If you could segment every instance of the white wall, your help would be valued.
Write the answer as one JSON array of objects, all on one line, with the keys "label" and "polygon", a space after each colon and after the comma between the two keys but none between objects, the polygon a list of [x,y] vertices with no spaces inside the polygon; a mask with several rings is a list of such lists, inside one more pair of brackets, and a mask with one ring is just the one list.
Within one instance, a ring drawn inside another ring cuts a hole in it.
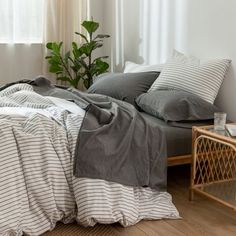
[{"label": "white wall", "polygon": [[184,0],[186,7],[187,16],[186,18],[188,23],[186,29],[186,40],[185,45],[182,46],[183,50],[199,57],[220,57],[232,59],[232,65],[225,79],[218,96],[216,102],[222,109],[226,111],[231,119],[236,120],[236,106],[235,108],[236,100],[236,59],[236,27],[233,26],[236,21],[236,13],[235,15],[236,4],[236,0]]},{"label": "white wall", "polygon": [[233,120],[236,120],[236,109],[235,107],[236,101],[236,28],[234,24],[236,21],[236,0],[133,0],[100,0],[95,2],[99,2],[100,10],[100,18],[103,25],[103,30],[112,35],[111,44],[106,45],[104,52],[110,53],[113,47],[112,61],[115,71],[122,70],[125,60],[131,60],[138,63],[147,63],[151,64],[163,62],[171,55],[173,48],[192,55],[205,59],[219,57],[232,59],[232,65],[229,71],[216,100],[216,104],[228,113],[228,117]]},{"label": "white wall", "polygon": [[38,44],[27,45],[21,44],[12,45],[0,44],[0,85],[14,81],[22,79],[31,79],[38,75],[42,74],[42,61],[43,63],[42,45]]}]

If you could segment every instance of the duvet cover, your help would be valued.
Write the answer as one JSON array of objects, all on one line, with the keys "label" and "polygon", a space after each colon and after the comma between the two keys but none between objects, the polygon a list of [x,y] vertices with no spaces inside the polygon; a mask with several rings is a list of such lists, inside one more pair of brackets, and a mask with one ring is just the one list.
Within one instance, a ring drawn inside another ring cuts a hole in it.
[{"label": "duvet cover", "polygon": [[86,112],[74,103],[58,98],[40,95],[34,91],[32,86],[27,84],[17,84],[0,91],[0,213],[0,235],[39,235],[54,228],[58,221],[69,223],[75,221],[85,226],[93,226],[97,223],[107,224],[117,222],[124,226],[132,225],[143,219],[179,218],[179,214],[172,202],[171,197],[166,191],[160,191],[147,187],[136,187],[123,185],[119,183],[93,178],[79,178],[73,175],[74,157],[78,134]]}]

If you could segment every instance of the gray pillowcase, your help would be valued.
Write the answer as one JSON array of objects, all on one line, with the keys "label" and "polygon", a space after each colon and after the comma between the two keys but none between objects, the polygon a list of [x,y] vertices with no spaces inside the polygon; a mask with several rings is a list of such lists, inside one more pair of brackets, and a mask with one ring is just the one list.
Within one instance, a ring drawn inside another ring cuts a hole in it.
[{"label": "gray pillowcase", "polygon": [[140,95],[136,100],[137,105],[145,112],[162,119],[166,121],[187,121],[208,120],[214,118],[214,113],[220,110],[214,105],[202,99],[196,95],[186,92],[178,90],[157,90],[151,92],[145,93]]},{"label": "gray pillowcase", "polygon": [[120,100],[136,105],[135,100],[139,95],[146,92],[157,78],[161,72],[140,72],[138,73],[110,73],[99,77],[92,86],[88,89],[87,93],[94,93],[106,95],[114,98]]}]

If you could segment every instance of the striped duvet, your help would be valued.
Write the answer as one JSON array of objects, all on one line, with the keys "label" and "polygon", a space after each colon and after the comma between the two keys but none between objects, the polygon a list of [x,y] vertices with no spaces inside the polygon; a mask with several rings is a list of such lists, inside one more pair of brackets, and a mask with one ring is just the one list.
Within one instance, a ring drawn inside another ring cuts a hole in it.
[{"label": "striped duvet", "polygon": [[43,97],[35,93],[30,85],[24,84],[18,84],[10,87],[0,92],[0,220],[0,235],[39,235],[54,228],[58,220],[67,223],[75,221],[85,226],[92,226],[98,223],[112,223],[117,222],[126,227],[144,219],[179,218],[178,212],[172,203],[171,196],[166,192],[158,192],[149,188],[131,187],[98,179],[78,178],[73,177],[73,155],[80,126],[85,112],[74,104],[58,99],[47,97]]}]

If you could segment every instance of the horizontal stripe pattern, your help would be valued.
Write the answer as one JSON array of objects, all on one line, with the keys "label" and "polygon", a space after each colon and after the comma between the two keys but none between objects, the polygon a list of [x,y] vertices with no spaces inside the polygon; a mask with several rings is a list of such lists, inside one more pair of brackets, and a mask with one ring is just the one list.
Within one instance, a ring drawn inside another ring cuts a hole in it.
[{"label": "horizontal stripe pattern", "polygon": [[168,62],[167,62],[158,78],[151,87],[148,92],[154,91],[159,89],[172,89],[181,90],[192,93],[199,96],[206,101],[213,104],[231,61],[226,59],[219,59],[209,60],[201,63],[198,59],[192,57],[188,57],[176,51],[173,56]]},{"label": "horizontal stripe pattern", "polygon": [[80,223],[86,226],[93,226],[97,223],[107,224],[118,222],[123,226],[127,226],[135,224],[143,219],[151,219],[174,218],[178,218],[178,212],[172,203],[170,195],[166,192],[158,192],[149,188],[130,187],[115,183],[96,179],[78,178],[80,179],[73,179],[73,182],[76,181],[76,186],[74,186],[76,203],[78,207],[77,220]]},{"label": "horizontal stripe pattern", "polygon": [[[172,203],[170,194],[164,192],[160,192],[147,188],[130,187],[119,184],[96,179],[78,178],[73,177],[73,156],[77,140],[78,133],[84,114],[73,114],[56,106],[50,100],[33,92],[29,86],[20,85],[7,90],[5,94],[0,92],[0,97],[5,98],[12,107],[17,106],[32,108],[32,112],[27,111],[27,116],[0,114],[0,184],[0,235],[20,235],[25,234],[35,236],[53,229],[58,221],[66,223],[76,220],[80,224],[92,226],[98,223],[110,223],[119,222],[124,226],[132,225],[143,219],[178,218],[178,212]],[[37,107],[47,111],[51,118],[33,111]],[[40,96],[36,103],[34,99]]]}]

